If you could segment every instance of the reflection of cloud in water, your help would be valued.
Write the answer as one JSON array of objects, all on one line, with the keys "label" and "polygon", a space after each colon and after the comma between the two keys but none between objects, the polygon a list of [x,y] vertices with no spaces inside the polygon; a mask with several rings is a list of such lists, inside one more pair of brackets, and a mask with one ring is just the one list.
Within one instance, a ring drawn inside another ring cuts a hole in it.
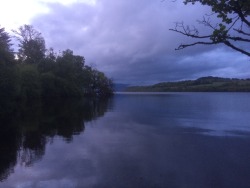
[{"label": "reflection of cloud in water", "polygon": [[[241,132],[250,132],[250,115],[249,117],[250,109],[250,95],[247,93],[166,93],[162,93],[159,95],[155,93],[151,94],[147,93],[143,95],[130,94],[126,95],[121,93],[116,97],[120,99],[116,107],[128,117],[132,117],[136,121],[148,125],[160,126],[175,129],[183,128],[184,132],[188,128],[195,128],[200,129],[202,134],[207,133],[205,134],[220,136],[224,136],[245,135]],[[195,133],[198,133],[197,129]]]},{"label": "reflection of cloud in water", "polygon": [[[16,166],[15,171],[0,187],[15,187],[15,185],[28,185],[39,188],[43,186],[50,188],[60,186],[63,182],[68,186],[97,188],[124,187],[154,187],[161,188],[165,187],[208,188],[214,187],[227,188],[244,188],[250,184],[250,163],[249,159],[250,153],[249,147],[250,143],[250,137],[216,136],[208,136],[204,134],[214,130],[219,131],[215,125],[222,122],[226,123],[232,121],[232,126],[236,123],[226,116],[220,117],[218,112],[222,112],[222,104],[217,101],[223,96],[227,111],[238,110],[245,113],[249,108],[247,101],[245,105],[235,105],[232,97],[221,94],[216,94],[211,97],[206,94],[179,94],[181,95],[161,96],[115,96],[114,107],[102,117],[85,123],[85,130],[84,134],[75,135],[71,142],[65,143],[62,137],[55,136],[52,144],[47,143],[42,160],[27,168],[23,166]],[[230,100],[234,108],[227,105]],[[245,120],[238,123],[243,123],[249,120],[247,116]],[[247,97],[240,94],[242,98]],[[225,130],[222,125],[221,130]]]},{"label": "reflection of cloud in water", "polygon": [[243,124],[244,125],[238,125],[237,121],[231,121],[227,119],[225,124],[225,119],[223,120],[218,120],[214,119],[210,120],[187,119],[181,119],[179,120],[180,126],[190,128],[190,129],[195,128],[198,130],[199,129],[201,134],[205,134],[213,136],[245,136],[250,135],[250,127]]},{"label": "reflection of cloud in water", "polygon": [[18,184],[17,187],[20,188],[46,188],[44,187],[49,188],[74,188],[76,187],[76,183],[71,180],[67,179],[62,179],[60,180],[50,180],[42,181],[37,183],[31,182],[33,181]]},{"label": "reflection of cloud in water", "polygon": [[[26,180],[25,174],[27,173],[35,179],[46,174],[47,178],[50,173],[49,170],[45,172],[41,170],[31,172],[29,171],[34,165],[42,160],[46,152],[48,145],[54,143],[55,139],[60,138],[69,143],[72,141],[74,136],[79,134],[84,131],[85,125],[84,123],[92,120],[104,115],[107,109],[109,102],[108,100],[96,101],[98,100],[65,100],[44,101],[42,104],[41,101],[33,101],[29,104],[9,103],[10,108],[7,115],[0,117],[0,124],[5,126],[1,128],[0,137],[0,180],[3,181],[12,173],[17,173],[21,171],[21,176]],[[70,168],[73,164],[67,166],[60,164],[66,168]],[[61,157],[65,157],[67,153],[62,153]],[[57,158],[51,163],[56,163]],[[0,113],[1,115],[5,113],[5,111]],[[85,164],[89,164],[87,160]],[[24,186],[29,186],[25,184]]]}]

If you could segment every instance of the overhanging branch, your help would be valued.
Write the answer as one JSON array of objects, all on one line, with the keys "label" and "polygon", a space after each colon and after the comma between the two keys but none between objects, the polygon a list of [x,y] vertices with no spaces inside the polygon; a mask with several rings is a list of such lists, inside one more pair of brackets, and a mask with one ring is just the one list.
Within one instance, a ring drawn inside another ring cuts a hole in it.
[{"label": "overhanging branch", "polygon": [[250,36],[250,33],[247,33],[240,29],[234,29],[234,31],[236,31],[241,34],[248,36]]},{"label": "overhanging branch", "polygon": [[212,37],[210,36],[212,35],[200,36],[193,34],[187,33],[186,31],[182,31],[175,29],[169,29],[170,31],[174,31],[178,33],[182,34],[189,37],[201,39],[208,38]]},{"label": "overhanging branch", "polygon": [[250,42],[250,39],[243,38],[239,37],[231,37],[229,36],[225,39],[229,39],[235,41],[248,42]]},{"label": "overhanging branch", "polygon": [[244,22],[249,28],[250,26],[250,22],[247,20],[245,15],[244,14],[242,8],[244,7],[241,7],[238,1],[235,1],[236,7],[234,10],[236,14],[237,13],[238,14],[242,22]]},{"label": "overhanging branch", "polygon": [[219,44],[215,42],[194,42],[196,43],[188,44],[182,44],[178,46],[179,47],[174,49],[176,50],[181,50],[187,47],[198,45],[208,45]]},{"label": "overhanging branch", "polygon": [[248,52],[242,49],[235,46],[231,43],[229,41],[225,41],[224,44],[233,49],[244,54],[248,56],[250,56],[250,52]]},{"label": "overhanging branch", "polygon": [[[180,50],[192,46],[199,45],[203,45],[224,44],[232,49],[242,53],[250,57],[249,48],[235,46],[241,43],[250,43],[250,32],[249,30],[250,26],[250,22],[249,18],[250,14],[250,7],[249,0],[236,0],[218,1],[218,2],[210,0],[183,0],[185,4],[189,3],[193,3],[200,2],[204,5],[209,5],[212,9],[212,14],[204,16],[202,20],[198,22],[211,30],[209,34],[200,34],[198,29],[193,26],[187,26],[182,22],[177,22],[174,28],[168,29],[170,30],[191,38],[197,39],[199,41],[189,44],[182,44],[178,46],[175,50]],[[222,20],[215,23],[213,23],[210,16],[215,14]]]}]

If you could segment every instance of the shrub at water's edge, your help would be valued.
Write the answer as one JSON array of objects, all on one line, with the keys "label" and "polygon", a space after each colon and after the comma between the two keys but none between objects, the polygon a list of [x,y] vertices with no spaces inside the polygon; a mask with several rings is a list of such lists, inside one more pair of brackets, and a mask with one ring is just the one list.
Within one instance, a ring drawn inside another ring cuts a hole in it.
[{"label": "shrub at water's edge", "polygon": [[6,99],[6,98],[15,99],[49,98],[60,97],[76,97],[91,96],[106,97],[113,94],[113,85],[112,80],[106,77],[104,73],[85,65],[85,60],[83,56],[74,55],[72,51],[68,49],[58,54],[51,49],[47,50],[45,47],[45,41],[39,32],[29,25],[21,26],[18,31],[15,31],[15,38],[17,39],[19,48],[16,54],[11,48],[11,38],[9,34],[5,32],[4,28],[0,28],[0,97]]}]

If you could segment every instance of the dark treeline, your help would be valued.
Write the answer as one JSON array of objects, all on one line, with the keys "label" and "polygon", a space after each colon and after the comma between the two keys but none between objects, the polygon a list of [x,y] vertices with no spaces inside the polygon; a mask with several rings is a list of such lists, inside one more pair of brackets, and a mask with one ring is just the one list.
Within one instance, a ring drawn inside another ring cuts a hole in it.
[{"label": "dark treeline", "polygon": [[196,80],[190,80],[175,82],[164,82],[149,86],[135,86],[126,88],[126,91],[133,92],[250,92],[250,79],[223,78],[217,77],[207,76],[209,77],[203,77]]},{"label": "dark treeline", "polygon": [[83,56],[74,55],[72,51],[68,49],[59,53],[55,53],[52,48],[47,50],[45,46],[45,41],[41,34],[29,25],[24,25],[14,32],[14,37],[17,42],[18,40],[18,52],[14,53],[12,47],[10,34],[5,31],[4,28],[0,28],[0,98],[23,99],[40,98],[71,97],[94,96],[106,97],[112,95],[113,91],[113,85],[112,80],[106,77],[104,73],[85,65],[85,60]]},{"label": "dark treeline", "polygon": [[46,144],[53,141],[54,136],[59,136],[69,142],[73,139],[73,135],[83,133],[85,126],[85,122],[90,121],[98,117],[103,116],[108,107],[109,101],[108,96],[113,95],[113,85],[112,80],[106,77],[104,73],[85,65],[85,60],[83,56],[74,55],[72,51],[68,49],[59,53],[55,53],[52,49],[46,49],[44,40],[40,33],[31,26],[25,25],[14,31],[16,41],[18,41],[18,51],[14,52],[11,43],[13,38],[2,28],[0,28],[0,131],[0,181],[6,179],[13,171],[15,166],[19,161],[27,166],[31,165],[43,156],[45,152]]}]

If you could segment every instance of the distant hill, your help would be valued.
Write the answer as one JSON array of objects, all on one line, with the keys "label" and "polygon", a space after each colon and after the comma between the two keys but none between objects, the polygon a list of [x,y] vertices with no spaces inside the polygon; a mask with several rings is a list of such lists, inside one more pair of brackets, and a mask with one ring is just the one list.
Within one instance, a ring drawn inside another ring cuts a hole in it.
[{"label": "distant hill", "polygon": [[127,87],[125,91],[130,92],[250,92],[250,79],[245,79],[227,78],[215,77],[210,76],[206,77],[202,77],[196,80],[190,80],[175,82],[167,82],[159,83],[154,85],[146,86],[137,86]]},{"label": "distant hill", "polygon": [[114,91],[116,92],[123,91],[127,88],[128,88],[129,85],[128,84],[124,84],[114,83]]}]

